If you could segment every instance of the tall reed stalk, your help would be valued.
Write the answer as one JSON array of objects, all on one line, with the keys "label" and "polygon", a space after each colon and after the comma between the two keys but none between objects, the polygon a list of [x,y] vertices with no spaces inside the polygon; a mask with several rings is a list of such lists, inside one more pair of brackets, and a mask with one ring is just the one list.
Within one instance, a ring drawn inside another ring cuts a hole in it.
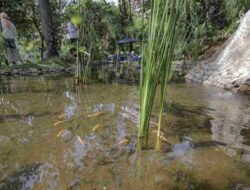
[{"label": "tall reed stalk", "polygon": [[143,49],[143,56],[141,76],[140,89],[140,121],[138,133],[138,151],[147,146],[149,133],[149,128],[150,120],[156,92],[157,85],[160,83],[161,89],[160,106],[157,139],[156,148],[158,151],[160,147],[160,139],[161,123],[163,112],[163,108],[164,98],[166,94],[168,82],[171,76],[173,65],[173,59],[176,41],[179,28],[180,14],[184,7],[184,0],[151,0],[151,13],[150,24],[148,34],[148,42],[144,52],[144,46]]},{"label": "tall reed stalk", "polygon": [[77,32],[76,30],[78,37],[76,43],[76,62],[75,75],[76,81],[78,84],[80,80],[81,66],[80,60],[79,47],[79,41],[80,31],[81,15],[81,2],[78,0],[77,9],[77,17],[74,18],[76,18],[74,23],[75,27],[77,27]]},{"label": "tall reed stalk", "polygon": [[92,22],[88,21],[89,12],[88,11],[86,7],[86,4],[87,0],[78,0],[77,9],[77,16],[74,16],[72,20],[74,24],[77,28],[78,36],[76,47],[77,50],[76,63],[75,77],[78,84],[79,83],[86,84],[88,82],[91,70],[91,63],[93,59],[95,49],[97,49],[97,41],[98,37]]}]

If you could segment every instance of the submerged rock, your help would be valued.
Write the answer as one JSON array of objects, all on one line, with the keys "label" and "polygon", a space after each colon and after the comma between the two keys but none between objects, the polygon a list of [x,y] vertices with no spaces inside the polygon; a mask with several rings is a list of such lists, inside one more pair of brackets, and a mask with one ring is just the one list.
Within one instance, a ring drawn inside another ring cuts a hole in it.
[{"label": "submerged rock", "polygon": [[0,142],[5,142],[10,140],[10,138],[5,136],[0,136]]},{"label": "submerged rock", "polygon": [[64,130],[60,137],[61,137],[61,141],[63,142],[67,142],[71,140],[73,136],[71,131],[67,130]]},{"label": "submerged rock", "polygon": [[250,86],[245,84],[243,84],[238,88],[238,92],[248,94],[249,93],[250,95]]},{"label": "submerged rock", "polygon": [[36,164],[30,165],[25,166],[20,169],[16,170],[11,176],[7,176],[1,181],[0,182],[0,189],[3,190],[20,190],[33,189],[34,185],[37,184],[42,183],[44,187],[44,189],[55,189],[57,185],[56,178],[58,175],[58,170],[52,165],[48,163],[43,164],[37,163]]},{"label": "submerged rock", "polygon": [[0,171],[4,171],[4,170],[8,169],[9,165],[6,163],[1,163],[0,166]]},{"label": "submerged rock", "polygon": [[22,138],[18,140],[20,141],[18,142],[25,144],[29,143],[29,139],[27,138]]}]

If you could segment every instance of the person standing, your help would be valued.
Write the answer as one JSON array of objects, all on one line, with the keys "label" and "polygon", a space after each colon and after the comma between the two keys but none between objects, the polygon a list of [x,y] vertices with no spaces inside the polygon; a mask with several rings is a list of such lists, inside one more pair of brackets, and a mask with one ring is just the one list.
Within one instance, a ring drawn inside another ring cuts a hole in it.
[{"label": "person standing", "polygon": [[15,65],[20,62],[21,62],[21,58],[15,42],[16,36],[17,38],[16,28],[12,22],[10,20],[7,14],[5,13],[0,13],[1,25],[0,32],[2,39],[4,53],[5,59],[9,62],[7,63],[11,63]]},{"label": "person standing", "polygon": [[[68,33],[70,41],[71,44],[75,46],[76,46],[77,41],[78,37],[78,35],[75,25],[71,22],[70,21],[67,25],[68,29]],[[72,47],[70,50],[70,54],[76,56],[76,47]]]},{"label": "person standing", "polygon": [[71,43],[75,43],[77,41],[78,37],[77,31],[75,25],[71,22],[69,22],[68,25],[68,30],[70,41]]}]

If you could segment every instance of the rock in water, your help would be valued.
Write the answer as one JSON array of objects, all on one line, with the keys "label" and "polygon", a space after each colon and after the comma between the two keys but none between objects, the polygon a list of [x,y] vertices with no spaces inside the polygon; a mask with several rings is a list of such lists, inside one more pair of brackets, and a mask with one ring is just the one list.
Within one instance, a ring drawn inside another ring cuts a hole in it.
[{"label": "rock in water", "polygon": [[5,136],[0,136],[0,142],[5,142],[10,140],[10,138]]},{"label": "rock in water", "polygon": [[60,135],[62,143],[63,142],[67,142],[71,140],[73,136],[71,132],[72,131],[66,130],[65,129],[61,135]]},{"label": "rock in water", "polygon": [[243,18],[239,27],[235,34],[224,44],[225,49],[218,52],[211,58],[201,63],[192,70],[186,77],[187,80],[196,82],[200,82],[206,84],[218,86],[244,93],[250,93],[250,89],[249,85],[250,81],[250,35],[250,11],[248,11]]}]

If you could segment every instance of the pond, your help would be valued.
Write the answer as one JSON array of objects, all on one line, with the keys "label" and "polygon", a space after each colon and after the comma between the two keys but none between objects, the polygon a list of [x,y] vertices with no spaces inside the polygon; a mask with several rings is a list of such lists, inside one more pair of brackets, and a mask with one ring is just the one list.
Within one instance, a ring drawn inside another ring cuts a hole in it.
[{"label": "pond", "polygon": [[61,76],[62,77],[10,78],[1,79],[0,88],[0,189],[9,190],[46,189],[72,190],[76,189],[105,190],[147,190],[224,189],[246,190],[250,189],[250,97],[238,95],[212,87],[205,87],[193,84],[177,83],[170,84],[165,104],[165,112],[162,131],[170,143],[163,144],[162,151],[156,152],[154,148],[157,114],[157,100],[152,117],[149,147],[140,153],[136,153],[137,130],[139,119],[139,106],[138,102],[139,90],[137,85],[113,82],[105,83],[94,82],[87,86],[81,87],[74,86],[74,78]]}]

